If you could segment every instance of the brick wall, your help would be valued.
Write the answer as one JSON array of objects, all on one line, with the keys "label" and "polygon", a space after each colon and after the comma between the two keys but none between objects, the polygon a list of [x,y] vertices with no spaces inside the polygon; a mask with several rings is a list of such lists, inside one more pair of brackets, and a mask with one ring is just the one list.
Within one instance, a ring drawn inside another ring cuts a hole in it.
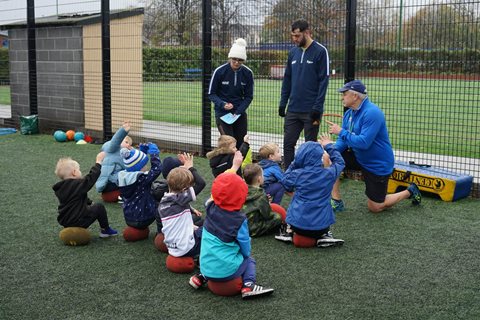
[{"label": "brick wall", "polygon": [[[57,129],[78,129],[84,126],[83,64],[82,47],[82,27],[63,26],[59,27],[38,28],[36,33],[37,65],[37,86],[39,123],[42,131]],[[29,114],[28,56],[27,51],[27,34],[26,29],[9,29],[10,43],[9,57],[10,61],[10,74],[12,115],[18,123],[17,114]]]}]

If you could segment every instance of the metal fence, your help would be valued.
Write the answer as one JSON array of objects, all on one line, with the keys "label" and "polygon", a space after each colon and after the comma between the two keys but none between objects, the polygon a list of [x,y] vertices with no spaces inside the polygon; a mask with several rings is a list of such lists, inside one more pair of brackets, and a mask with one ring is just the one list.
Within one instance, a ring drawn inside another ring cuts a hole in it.
[{"label": "metal fence", "polygon": [[[63,129],[81,130],[107,140],[126,118],[133,122],[132,134],[137,141],[156,140],[165,148],[174,151],[194,151],[203,154],[215,146],[218,135],[211,105],[206,93],[212,71],[227,60],[228,50],[237,37],[246,38],[248,59],[245,64],[254,71],[255,79],[254,99],[247,112],[249,132],[254,152],[267,141],[283,145],[283,120],[277,113],[284,67],[288,51],[293,45],[290,39],[290,24],[296,19],[303,18],[310,22],[314,38],[328,48],[330,57],[330,82],[325,104],[325,113],[343,114],[343,109],[337,89],[347,80],[359,78],[366,84],[371,100],[380,106],[385,114],[396,159],[431,165],[472,175],[477,187],[480,179],[480,1],[378,0],[310,0],[299,2],[288,0],[259,1],[255,0],[157,0],[112,2],[106,1],[57,1],[51,5],[36,5],[33,0],[20,4],[16,1],[3,0],[0,12],[1,42],[7,49],[0,49],[0,125],[18,125],[17,114],[38,113],[43,133]],[[28,19],[28,8],[38,16],[33,21]],[[21,12],[23,16],[15,20],[13,16]],[[321,132],[328,129],[321,123]]]}]

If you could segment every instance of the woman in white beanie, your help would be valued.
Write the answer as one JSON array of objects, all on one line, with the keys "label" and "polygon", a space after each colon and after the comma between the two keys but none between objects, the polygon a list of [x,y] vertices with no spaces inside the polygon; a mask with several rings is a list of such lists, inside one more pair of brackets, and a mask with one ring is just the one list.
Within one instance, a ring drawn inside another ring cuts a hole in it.
[{"label": "woman in white beanie", "polygon": [[[239,149],[244,140],[248,127],[246,110],[249,106],[253,99],[253,88],[254,84],[253,73],[251,69],[244,65],[247,58],[246,49],[246,41],[239,37],[234,43],[231,48],[228,55],[229,61],[215,69],[211,79],[208,92],[210,100],[214,103],[216,122],[219,131],[221,135],[228,135],[234,137],[237,141],[237,149]],[[234,115],[230,119],[223,117],[229,114]]]}]

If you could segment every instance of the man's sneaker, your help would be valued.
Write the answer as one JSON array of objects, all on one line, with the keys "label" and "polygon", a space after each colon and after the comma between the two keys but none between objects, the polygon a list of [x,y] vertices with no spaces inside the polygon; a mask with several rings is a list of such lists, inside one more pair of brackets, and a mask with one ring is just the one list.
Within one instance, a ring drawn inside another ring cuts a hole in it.
[{"label": "man's sneaker", "polygon": [[292,242],[293,240],[293,232],[288,224],[282,224],[280,227],[279,232],[275,235],[275,239],[286,242]]},{"label": "man's sneaker", "polygon": [[344,211],[345,208],[343,200],[338,200],[331,198],[331,205],[333,209],[334,212],[339,212]]},{"label": "man's sneaker", "polygon": [[242,297],[243,299],[247,299],[256,296],[273,294],[274,290],[273,288],[269,288],[258,285],[252,282],[247,282],[249,283],[245,283],[241,290]]},{"label": "man's sneaker", "polygon": [[191,277],[190,277],[189,281],[190,287],[191,285],[194,289],[198,289],[206,285],[207,281],[203,275],[201,274],[196,274]]},{"label": "man's sneaker", "polygon": [[415,183],[411,183],[407,189],[410,193],[410,195],[409,199],[412,199],[412,204],[417,205],[418,205],[421,203],[422,197],[421,193],[418,187]]},{"label": "man's sneaker", "polygon": [[110,227],[109,227],[105,229],[101,229],[100,234],[100,238],[106,238],[118,235],[118,231],[113,229]]},{"label": "man's sneaker", "polygon": [[334,238],[332,233],[330,232],[332,231],[328,231],[328,232],[321,237],[322,238],[317,239],[317,247],[322,248],[331,247],[340,246],[344,244],[344,240]]},{"label": "man's sneaker", "polygon": [[122,204],[123,204],[123,198],[120,196],[118,196],[117,203]]}]

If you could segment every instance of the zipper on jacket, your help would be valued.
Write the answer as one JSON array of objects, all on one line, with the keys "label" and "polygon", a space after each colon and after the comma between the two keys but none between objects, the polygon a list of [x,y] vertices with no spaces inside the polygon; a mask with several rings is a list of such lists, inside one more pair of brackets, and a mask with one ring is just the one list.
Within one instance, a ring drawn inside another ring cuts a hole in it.
[{"label": "zipper on jacket", "polygon": [[237,71],[234,71],[234,86],[238,85],[237,84]]}]

